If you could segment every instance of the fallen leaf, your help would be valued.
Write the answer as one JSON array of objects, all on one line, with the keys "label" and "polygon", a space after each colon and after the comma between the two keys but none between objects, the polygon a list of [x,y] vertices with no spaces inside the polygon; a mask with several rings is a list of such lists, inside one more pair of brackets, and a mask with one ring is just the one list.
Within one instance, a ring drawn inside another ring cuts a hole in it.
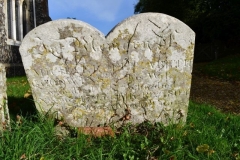
[{"label": "fallen leaf", "polygon": [[208,155],[213,155],[211,154],[215,153],[215,151],[211,149],[211,150],[208,151]]},{"label": "fallen leaf", "polygon": [[112,137],[114,137],[115,133],[114,135],[114,132],[111,127],[82,127],[78,128],[78,130],[79,132],[84,134],[89,135],[96,137],[102,137],[108,135]]},{"label": "fallen leaf", "polygon": [[24,98],[30,98],[28,97],[32,96],[32,94],[27,92],[27,93],[24,94]]},{"label": "fallen leaf", "polygon": [[22,116],[18,115],[16,117],[16,122],[19,126],[22,122],[21,117]]},{"label": "fallen leaf", "polygon": [[26,157],[25,152],[20,158],[20,160],[25,159],[26,159]]},{"label": "fallen leaf", "polygon": [[201,145],[199,145],[196,149],[198,153],[202,153],[210,151],[209,150],[209,145],[205,144]]},{"label": "fallen leaf", "polygon": [[178,158],[174,157],[176,156],[172,156],[171,155],[170,160],[174,160]]}]

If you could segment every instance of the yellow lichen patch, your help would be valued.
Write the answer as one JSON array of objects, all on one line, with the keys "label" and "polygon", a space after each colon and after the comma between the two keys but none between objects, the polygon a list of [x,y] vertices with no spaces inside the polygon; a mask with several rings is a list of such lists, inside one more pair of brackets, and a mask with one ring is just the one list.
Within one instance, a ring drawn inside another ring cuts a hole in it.
[{"label": "yellow lichen patch", "polygon": [[76,105],[77,104],[81,104],[82,102],[82,98],[78,98],[76,99],[75,100]]},{"label": "yellow lichen patch", "polygon": [[34,49],[36,49],[35,45],[34,47],[31,48],[27,50],[28,53],[33,54]]},{"label": "yellow lichen patch", "polygon": [[[152,13],[143,15],[137,15],[121,23],[112,30],[105,39],[101,32],[86,24],[75,20],[62,20],[50,22],[46,25],[41,26],[29,34],[30,39],[23,41],[21,49],[23,57],[23,61],[29,62],[26,70],[33,89],[34,97],[46,112],[52,107],[57,111],[61,108],[65,108],[71,105],[73,110],[68,110],[69,122],[74,121],[74,125],[86,125],[95,126],[112,123],[120,128],[121,122],[115,121],[125,115],[125,109],[132,110],[133,119],[124,117],[131,123],[140,123],[145,119],[155,122],[165,122],[174,117],[174,112],[187,113],[187,105],[191,80],[191,71],[194,44],[191,30],[181,23],[177,23],[176,19],[171,23],[171,17],[162,14]],[[41,40],[41,44],[30,40],[36,37]],[[179,32],[172,33],[180,27]]]},{"label": "yellow lichen patch", "polygon": [[[122,49],[120,48],[120,44],[127,43],[131,43],[130,41],[132,37],[132,36],[128,31],[128,29],[126,29],[123,31],[119,30],[119,33],[117,37],[113,39],[112,43],[110,44],[112,44],[112,48],[118,48],[120,50],[120,54],[125,54],[128,49],[127,48],[123,50],[126,50],[122,52],[121,53]],[[128,44],[128,48],[129,46],[131,44]]]},{"label": "yellow lichen patch", "polygon": [[83,27],[76,27],[75,24],[72,24],[73,31],[77,33],[81,33],[83,29]]},{"label": "yellow lichen patch", "polygon": [[104,79],[99,79],[99,83],[103,83],[102,84],[101,88],[104,89],[110,86],[111,80],[108,78],[102,78]]},{"label": "yellow lichen patch", "polygon": [[194,51],[194,44],[193,43],[189,46],[188,47],[186,51],[186,60],[189,61],[193,60],[194,53],[193,55]]},{"label": "yellow lichen patch", "polygon": [[75,108],[72,112],[72,113],[76,120],[77,119],[78,119],[82,117],[87,114],[87,112],[79,107]]}]

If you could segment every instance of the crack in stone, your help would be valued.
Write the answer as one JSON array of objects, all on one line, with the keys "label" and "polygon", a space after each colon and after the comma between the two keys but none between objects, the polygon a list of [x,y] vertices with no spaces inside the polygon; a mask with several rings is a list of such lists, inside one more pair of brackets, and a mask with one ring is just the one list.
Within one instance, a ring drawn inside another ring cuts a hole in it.
[{"label": "crack in stone", "polygon": [[162,28],[159,26],[151,20],[149,18],[148,21],[149,21],[155,26],[160,29]]},{"label": "crack in stone", "polygon": [[[191,30],[187,28],[182,23],[176,24],[176,20],[165,15],[149,13],[141,18],[141,15],[137,15],[128,21],[121,23],[105,38],[91,27],[87,26],[81,22],[74,21],[69,24],[61,22],[49,22],[53,24],[48,26],[56,30],[53,37],[55,36],[60,38],[53,41],[47,39],[46,44],[39,46],[39,42],[37,39],[33,44],[22,41],[23,46],[21,52],[31,54],[32,62],[28,63],[26,72],[36,91],[33,92],[36,96],[43,104],[43,111],[47,111],[50,105],[54,103],[54,107],[61,107],[66,108],[70,106],[77,109],[70,111],[61,111],[68,112],[64,116],[70,115],[68,120],[70,124],[98,126],[99,124],[104,125],[110,123],[118,127],[126,122],[132,122],[137,123],[146,120],[153,122],[157,122],[161,121],[165,123],[171,117],[177,120],[185,117],[186,104],[179,104],[179,101],[187,100],[189,85],[184,81],[190,81],[190,77],[184,75],[189,75],[190,69],[188,64],[193,63],[186,59],[186,47],[194,44]],[[37,28],[32,36],[40,38],[44,43],[49,35],[37,35]],[[177,27],[181,27],[181,33],[175,34]],[[192,56],[193,50],[189,50],[188,57]],[[46,30],[43,26],[39,28]],[[38,73],[38,78],[34,77]],[[43,88],[48,88],[47,92]],[[41,92],[41,96],[36,94]],[[172,26],[171,19],[174,21]],[[174,115],[173,116],[173,112],[178,112]],[[171,62],[177,59],[177,62]],[[169,19],[170,23],[166,23]],[[57,96],[61,93],[61,97]],[[182,110],[175,110],[178,108]],[[160,21],[164,18],[163,22]]]},{"label": "crack in stone", "polygon": [[130,38],[128,42],[127,53],[129,53],[130,44],[132,40],[132,39],[134,36],[136,32],[138,26],[141,22],[142,21],[138,22],[134,29],[134,33],[133,34]]}]

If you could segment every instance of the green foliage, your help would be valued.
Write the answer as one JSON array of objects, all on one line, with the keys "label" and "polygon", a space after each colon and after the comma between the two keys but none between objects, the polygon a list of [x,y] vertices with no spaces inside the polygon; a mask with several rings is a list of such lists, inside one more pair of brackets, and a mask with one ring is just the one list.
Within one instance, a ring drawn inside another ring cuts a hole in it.
[{"label": "green foliage", "polygon": [[212,62],[208,63],[204,66],[198,69],[206,75],[220,79],[225,80],[229,80],[240,81],[240,55],[238,54],[234,55],[233,55],[220,59],[216,60]]},{"label": "green foliage", "polygon": [[115,137],[108,137],[96,138],[78,133],[77,135],[71,134],[65,137],[60,137],[55,134],[55,124],[53,120],[43,116],[38,115],[30,119],[20,118],[21,123],[12,122],[12,130],[4,132],[0,139],[0,159],[4,160],[21,159],[47,159],[52,160],[56,159],[60,160],[71,159],[106,159],[113,160],[117,159],[121,160],[138,159],[195,159],[235,159],[239,158],[240,144],[240,117],[238,116],[224,114],[207,105],[201,105],[190,102],[187,124],[174,124],[166,126],[159,123],[153,124],[147,122],[134,126],[130,124],[118,130]]},{"label": "green foliage", "polygon": [[13,77],[7,79],[7,89],[8,101],[8,105],[10,113],[10,115],[12,118],[16,117],[17,114],[24,114],[22,115],[31,114],[35,114],[36,112],[35,106],[31,98],[32,97],[26,98],[24,98],[24,94],[30,90],[30,87],[26,77]]},{"label": "green foliage", "polygon": [[[186,124],[174,124],[167,126],[157,123],[154,124],[147,122],[137,125],[128,125],[116,130],[116,137],[107,137],[97,138],[84,135],[78,132],[74,128],[69,129],[70,134],[65,137],[55,134],[55,121],[48,116],[44,116],[36,114],[26,118],[23,116],[17,116],[17,119],[12,119],[11,125],[12,131],[5,131],[0,137],[0,160],[7,160],[19,159],[24,160],[30,159],[45,160],[54,160],[79,159],[94,160],[105,159],[110,160],[161,159],[222,159],[226,160],[235,159],[239,159],[240,149],[240,117],[235,115],[221,113],[211,106],[190,102],[188,115]],[[25,78],[16,78],[14,79],[8,79],[8,85],[10,96],[16,96],[23,99],[24,92],[28,90]],[[15,84],[19,94],[12,90],[10,86]]]},{"label": "green foliage", "polygon": [[209,1],[201,0],[167,0],[169,1],[163,0],[139,0],[135,7],[135,13],[154,12],[158,12],[167,14],[175,17],[181,20],[187,24],[196,32],[197,36],[197,42],[212,42],[217,39],[226,42],[224,43],[229,43],[237,45],[240,40],[239,38],[240,34],[240,20],[239,22],[240,16],[240,9],[239,11],[240,5],[239,0],[207,0]]},{"label": "green foliage", "polygon": [[28,83],[27,79],[24,75],[23,77],[17,77],[7,78],[7,94],[11,96],[12,97],[18,98],[22,98],[26,92],[30,89],[30,87]]},{"label": "green foliage", "polygon": [[135,7],[135,13],[155,12],[158,12],[168,14],[182,20],[184,20],[186,16],[188,11],[185,8],[184,10],[185,5],[184,0],[178,0],[176,4],[176,0],[170,0],[166,1],[160,0],[139,0]]}]

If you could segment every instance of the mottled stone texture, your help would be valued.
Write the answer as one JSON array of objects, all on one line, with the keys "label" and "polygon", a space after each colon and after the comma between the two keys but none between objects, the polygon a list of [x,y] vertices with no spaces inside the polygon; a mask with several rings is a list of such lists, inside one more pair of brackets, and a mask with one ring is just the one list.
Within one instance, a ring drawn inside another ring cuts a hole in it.
[{"label": "mottled stone texture", "polygon": [[49,111],[63,117],[68,124],[77,127],[106,125],[113,124],[118,127],[129,122],[135,124],[148,120],[152,122],[175,123],[180,120],[184,121],[186,120],[190,89],[195,33],[186,25],[180,21],[172,17],[158,13],[146,13],[133,16],[118,24],[105,38],[103,34],[91,26],[83,22],[74,20],[61,20],[50,22],[40,26],[29,33],[23,41],[20,50],[26,73],[31,86],[36,106],[38,110],[45,113]]},{"label": "mottled stone texture", "polygon": [[10,120],[8,108],[7,103],[7,96],[6,92],[7,88],[6,83],[6,74],[4,65],[0,64],[0,132],[5,129],[10,128]]},{"label": "mottled stone texture", "polygon": [[12,58],[10,52],[9,47],[8,47],[6,42],[7,40],[5,25],[5,16],[3,8],[4,8],[4,0],[0,0],[0,62],[7,62]]}]

